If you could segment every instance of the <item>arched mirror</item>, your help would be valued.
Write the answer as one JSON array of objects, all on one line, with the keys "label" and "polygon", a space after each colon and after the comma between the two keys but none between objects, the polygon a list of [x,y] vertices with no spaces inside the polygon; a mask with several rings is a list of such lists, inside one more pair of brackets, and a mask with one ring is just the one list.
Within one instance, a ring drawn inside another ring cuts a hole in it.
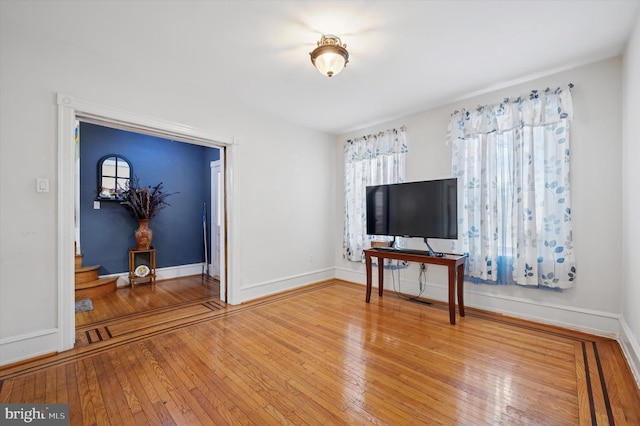
[{"label": "arched mirror", "polygon": [[132,174],[132,168],[131,164],[127,159],[120,155],[114,154],[109,154],[100,159],[97,166],[98,190],[98,200],[109,200],[122,201],[123,192],[129,189],[129,184]]}]

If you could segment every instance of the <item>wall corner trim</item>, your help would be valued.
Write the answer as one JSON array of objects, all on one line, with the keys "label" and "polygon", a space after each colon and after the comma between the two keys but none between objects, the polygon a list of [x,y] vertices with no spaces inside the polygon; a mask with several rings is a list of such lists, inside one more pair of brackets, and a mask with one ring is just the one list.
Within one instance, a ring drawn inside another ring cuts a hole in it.
[{"label": "wall corner trim", "polygon": [[636,336],[634,336],[629,326],[626,322],[623,315],[620,319],[620,334],[618,340],[629,365],[635,378],[637,386],[640,387],[640,345]]}]

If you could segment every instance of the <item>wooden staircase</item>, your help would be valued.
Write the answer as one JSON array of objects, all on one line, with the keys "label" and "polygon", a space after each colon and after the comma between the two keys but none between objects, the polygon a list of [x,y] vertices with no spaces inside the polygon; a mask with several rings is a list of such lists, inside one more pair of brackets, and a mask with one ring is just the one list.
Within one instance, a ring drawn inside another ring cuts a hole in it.
[{"label": "wooden staircase", "polygon": [[75,301],[98,296],[113,292],[116,290],[116,284],[118,277],[99,278],[98,274],[100,265],[92,266],[82,266],[82,259],[83,255],[76,253],[75,256]]}]

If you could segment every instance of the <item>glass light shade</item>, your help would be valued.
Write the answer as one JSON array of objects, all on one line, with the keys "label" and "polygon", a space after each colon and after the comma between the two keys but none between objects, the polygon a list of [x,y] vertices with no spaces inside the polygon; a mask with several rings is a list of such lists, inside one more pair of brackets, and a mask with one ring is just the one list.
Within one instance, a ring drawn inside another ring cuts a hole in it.
[{"label": "glass light shade", "polygon": [[330,77],[339,73],[345,66],[345,61],[344,57],[340,54],[335,53],[327,51],[319,55],[315,60],[314,64],[319,72]]},{"label": "glass light shade", "polygon": [[320,42],[318,42],[318,47],[310,53],[312,62],[319,72],[330,77],[341,72],[348,62],[349,55],[346,49],[346,45],[342,44],[339,38],[329,35],[323,36]]}]

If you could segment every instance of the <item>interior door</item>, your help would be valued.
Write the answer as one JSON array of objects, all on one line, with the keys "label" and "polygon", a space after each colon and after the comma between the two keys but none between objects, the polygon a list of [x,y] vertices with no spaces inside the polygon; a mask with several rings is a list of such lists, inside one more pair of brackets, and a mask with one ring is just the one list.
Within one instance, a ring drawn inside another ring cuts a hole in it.
[{"label": "interior door", "polygon": [[211,275],[220,278],[221,274],[221,252],[220,248],[221,232],[221,227],[222,213],[221,215],[223,188],[222,184],[221,165],[220,160],[210,162],[211,172],[211,212],[210,227],[211,233],[210,237],[211,245],[211,254],[210,267]]}]

